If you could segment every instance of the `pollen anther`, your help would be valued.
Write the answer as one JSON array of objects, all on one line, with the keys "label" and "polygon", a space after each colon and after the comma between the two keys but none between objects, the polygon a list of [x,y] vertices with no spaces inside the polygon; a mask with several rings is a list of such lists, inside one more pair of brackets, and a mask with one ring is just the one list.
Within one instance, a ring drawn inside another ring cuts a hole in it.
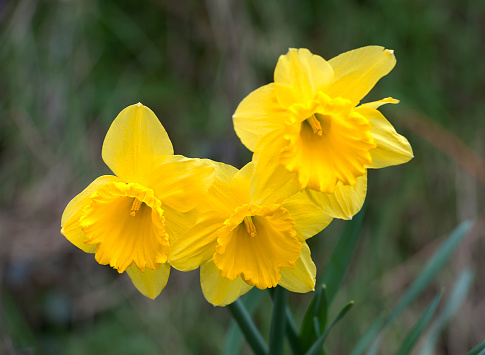
[{"label": "pollen anther", "polygon": [[307,121],[311,127],[314,133],[320,136],[322,136],[323,133],[320,122],[319,121],[315,116],[316,115],[312,115],[311,117],[307,119]]},{"label": "pollen anther", "polygon": [[137,212],[138,212],[140,208],[142,203],[139,199],[135,198],[134,199],[130,212],[131,217],[132,216],[135,216]]},{"label": "pollen anther", "polygon": [[245,216],[244,218],[244,222],[246,226],[246,229],[248,233],[251,237],[255,237],[256,235],[256,228],[252,220],[252,217],[250,216]]}]

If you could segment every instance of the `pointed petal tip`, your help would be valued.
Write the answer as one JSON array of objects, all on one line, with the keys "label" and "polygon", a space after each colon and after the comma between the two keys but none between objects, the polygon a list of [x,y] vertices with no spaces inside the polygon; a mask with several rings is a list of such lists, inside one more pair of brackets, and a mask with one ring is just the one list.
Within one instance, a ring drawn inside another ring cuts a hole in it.
[{"label": "pointed petal tip", "polygon": [[143,106],[139,101],[137,104],[137,107],[139,107]]}]

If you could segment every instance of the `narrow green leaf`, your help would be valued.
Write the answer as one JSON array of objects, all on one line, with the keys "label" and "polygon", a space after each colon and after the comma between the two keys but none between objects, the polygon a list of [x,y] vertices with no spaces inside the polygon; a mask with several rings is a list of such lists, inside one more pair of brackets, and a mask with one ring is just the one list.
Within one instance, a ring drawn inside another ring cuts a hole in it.
[{"label": "narrow green leaf", "polygon": [[484,355],[485,353],[485,340],[483,341],[477,345],[466,354],[467,355]]},{"label": "narrow green leaf", "polygon": [[273,293],[273,304],[272,319],[270,333],[270,351],[271,355],[281,355],[283,351],[283,343],[286,326],[286,309],[287,299],[288,295],[287,290],[280,286],[276,286]]},{"label": "narrow green leaf", "polygon": [[319,354],[322,350],[323,345],[326,338],[332,328],[341,320],[354,304],[354,301],[350,301],[339,313],[336,318],[332,321],[323,334],[319,337],[305,354],[306,355],[315,355]]},{"label": "narrow green leaf", "polygon": [[406,337],[403,341],[396,355],[407,355],[411,353],[411,351],[425,330],[436,310],[442,295],[442,292],[439,292],[437,296],[433,300],[426,310],[413,327],[409,332]]},{"label": "narrow green leaf", "polygon": [[380,331],[375,338],[367,354],[368,355],[375,355],[380,345],[384,332],[402,312],[414,299],[418,297],[443,267],[449,259],[471,227],[472,223],[468,221],[465,221],[458,226],[450,235],[440,247],[423,269],[418,276],[399,301],[385,321]]},{"label": "narrow green leaf", "polygon": [[[244,337],[236,321],[233,319],[226,337],[223,355],[237,355],[240,353]],[[256,288],[254,288],[241,298],[249,314],[252,315],[260,304],[263,298],[264,292]]]},{"label": "narrow green leaf", "polygon": [[253,351],[257,355],[265,355],[269,353],[268,348],[262,336],[252,320],[251,317],[243,304],[241,300],[238,299],[233,303],[227,306],[234,318],[237,322],[248,343]]},{"label": "narrow green leaf", "polygon": [[286,311],[286,327],[287,337],[293,354],[298,355],[304,353],[303,347],[299,338],[293,317],[289,308],[287,306]]},{"label": "narrow green leaf", "polygon": [[[326,292],[326,285],[322,285],[318,290],[313,298],[311,303],[304,317],[301,328],[300,335],[301,343],[305,350],[308,350],[311,346],[321,334],[320,330],[325,329],[327,321],[328,307]],[[315,318],[318,318],[317,327],[315,323]]]},{"label": "narrow green leaf", "polygon": [[326,293],[328,305],[330,307],[345,274],[349,266],[356,247],[363,223],[365,211],[365,203],[361,210],[351,221],[347,221],[342,234],[333,252],[329,263],[326,267],[322,278],[318,284],[326,284],[327,288]]},{"label": "narrow green leaf", "polygon": [[360,355],[364,353],[364,352],[368,347],[371,342],[375,337],[378,333],[382,327],[384,323],[384,317],[381,315],[371,326],[364,334],[360,339],[357,344],[354,348],[351,353],[351,355]]},{"label": "narrow green leaf", "polygon": [[449,322],[452,317],[460,307],[469,291],[474,277],[473,272],[466,268],[460,275],[456,282],[452,292],[442,311],[432,325],[428,333],[420,353],[422,355],[430,355],[434,354],[434,350],[438,341],[440,334]]}]

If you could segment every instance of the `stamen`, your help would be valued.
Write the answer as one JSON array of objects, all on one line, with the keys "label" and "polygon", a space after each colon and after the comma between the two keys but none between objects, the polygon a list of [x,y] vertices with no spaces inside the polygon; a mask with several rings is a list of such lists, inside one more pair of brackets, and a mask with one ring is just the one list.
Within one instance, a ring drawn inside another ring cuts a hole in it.
[{"label": "stamen", "polygon": [[251,216],[247,216],[245,217],[244,218],[244,223],[245,223],[248,234],[252,237],[255,237],[256,235],[256,228],[252,220]]},{"label": "stamen", "polygon": [[312,115],[311,117],[307,119],[307,121],[310,125],[314,133],[320,136],[322,136],[323,133],[320,122],[319,121],[315,116],[316,115]]},{"label": "stamen", "polygon": [[142,202],[136,198],[135,197],[131,208],[130,213],[131,216],[135,216],[136,214],[139,210],[141,206]]}]

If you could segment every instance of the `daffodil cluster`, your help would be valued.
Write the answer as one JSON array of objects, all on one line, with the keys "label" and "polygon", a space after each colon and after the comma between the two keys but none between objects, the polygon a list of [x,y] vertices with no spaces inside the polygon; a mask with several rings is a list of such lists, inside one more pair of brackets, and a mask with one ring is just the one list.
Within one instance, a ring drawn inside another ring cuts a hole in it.
[{"label": "daffodil cluster", "polygon": [[292,49],[278,59],[273,82],[250,93],[239,105],[233,117],[235,130],[244,145],[254,152],[252,161],[239,170],[229,165],[205,159],[190,159],[174,154],[172,145],[165,130],[153,112],[139,103],[125,108],[113,122],[103,143],[102,157],[113,173],[96,179],[67,205],[61,220],[61,233],[71,242],[85,252],[94,253],[98,263],[109,265],[121,273],[126,271],[139,292],[154,299],[166,285],[171,267],[184,271],[200,268],[201,286],[205,297],[211,304],[223,306],[231,303],[253,287],[264,289],[279,285],[293,292],[306,292],[314,290],[316,271],[306,240],[320,232],[335,218],[349,219],[360,210],[366,195],[368,168],[379,168],[404,163],[412,158],[412,150],[406,139],[399,134],[377,109],[382,104],[399,102],[391,98],[365,104],[359,103],[377,82],[393,68],[396,62],[393,52],[377,46],[369,46],[345,53],[327,61],[305,49]]}]

